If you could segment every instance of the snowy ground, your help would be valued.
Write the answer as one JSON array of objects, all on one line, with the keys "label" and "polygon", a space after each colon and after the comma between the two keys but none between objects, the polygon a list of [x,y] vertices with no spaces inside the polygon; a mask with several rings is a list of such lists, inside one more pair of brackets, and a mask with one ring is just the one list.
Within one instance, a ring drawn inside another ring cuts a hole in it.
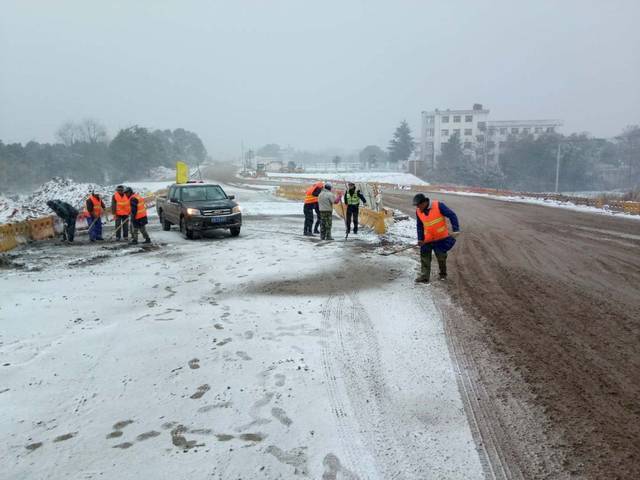
[{"label": "snowy ground", "polygon": [[[234,479],[275,478],[372,479],[482,479],[482,471],[458,392],[441,322],[427,287],[412,285],[415,262],[410,256],[377,256],[377,240],[373,235],[321,245],[298,234],[302,229],[299,203],[277,200],[269,192],[227,187],[228,193],[237,194],[246,216],[241,237],[233,239],[222,233],[197,241],[184,241],[177,231],[163,232],[152,219],[151,235],[157,247],[146,249],[116,244],[68,246],[54,242],[32,244],[10,252],[7,264],[25,263],[24,268],[0,270],[0,357],[0,430],[4,435],[0,450],[3,478]],[[337,238],[343,226],[336,220]]]},{"label": "snowy ground", "polygon": [[335,172],[295,174],[291,173],[267,173],[268,177],[273,178],[280,178],[284,177],[288,178],[313,179],[336,179],[354,182],[370,182],[387,183],[401,185],[429,185],[428,183],[409,173],[393,172],[367,172]]}]

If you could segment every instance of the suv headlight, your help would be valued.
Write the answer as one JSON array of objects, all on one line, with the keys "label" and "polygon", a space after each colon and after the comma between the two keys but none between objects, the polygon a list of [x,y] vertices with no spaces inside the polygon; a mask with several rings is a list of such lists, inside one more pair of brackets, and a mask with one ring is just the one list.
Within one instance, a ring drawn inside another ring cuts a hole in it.
[{"label": "suv headlight", "polygon": [[232,208],[232,214],[241,213],[241,209],[240,206],[236,206]]},{"label": "suv headlight", "polygon": [[200,210],[195,208],[187,208],[186,211],[187,214],[190,215],[200,215]]}]

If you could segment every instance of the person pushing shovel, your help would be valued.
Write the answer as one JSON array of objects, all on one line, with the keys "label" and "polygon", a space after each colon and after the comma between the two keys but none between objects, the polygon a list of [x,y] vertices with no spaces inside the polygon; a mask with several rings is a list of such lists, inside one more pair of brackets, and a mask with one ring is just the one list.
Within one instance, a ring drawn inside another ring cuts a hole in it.
[{"label": "person pushing shovel", "polygon": [[105,209],[105,205],[100,196],[92,190],[89,195],[85,203],[85,216],[87,220],[88,230],[90,242],[101,241],[103,240],[102,235],[102,216]]},{"label": "person pushing shovel", "polygon": [[[436,200],[432,201],[423,194],[419,193],[413,197],[413,204],[416,208],[417,236],[420,249],[421,273],[416,279],[416,283],[428,283],[430,279],[432,252],[434,252],[438,263],[440,279],[447,279],[447,252],[453,247],[460,232],[459,222],[456,214],[443,203]],[[446,218],[451,221],[452,232],[450,233],[447,226]]]},{"label": "person pushing shovel", "polygon": [[124,185],[118,185],[111,199],[111,211],[115,221],[115,235],[116,241],[120,241],[122,237],[126,243],[128,239],[129,228],[129,217],[131,213],[130,199],[124,192]]}]

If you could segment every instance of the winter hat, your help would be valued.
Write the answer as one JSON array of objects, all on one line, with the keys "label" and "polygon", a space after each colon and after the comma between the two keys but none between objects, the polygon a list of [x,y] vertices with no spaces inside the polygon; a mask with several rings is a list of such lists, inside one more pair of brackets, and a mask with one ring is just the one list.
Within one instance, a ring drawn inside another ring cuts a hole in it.
[{"label": "winter hat", "polygon": [[325,186],[325,189],[330,190],[332,189],[332,186],[330,182],[326,182],[324,186]]}]

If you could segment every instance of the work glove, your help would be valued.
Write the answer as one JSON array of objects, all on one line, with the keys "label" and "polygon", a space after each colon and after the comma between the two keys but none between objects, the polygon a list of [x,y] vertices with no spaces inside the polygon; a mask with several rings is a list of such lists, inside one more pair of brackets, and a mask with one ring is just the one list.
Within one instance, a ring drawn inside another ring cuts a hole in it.
[{"label": "work glove", "polygon": [[457,238],[461,233],[461,232],[459,229],[458,231],[454,231],[450,234],[453,238]]}]

